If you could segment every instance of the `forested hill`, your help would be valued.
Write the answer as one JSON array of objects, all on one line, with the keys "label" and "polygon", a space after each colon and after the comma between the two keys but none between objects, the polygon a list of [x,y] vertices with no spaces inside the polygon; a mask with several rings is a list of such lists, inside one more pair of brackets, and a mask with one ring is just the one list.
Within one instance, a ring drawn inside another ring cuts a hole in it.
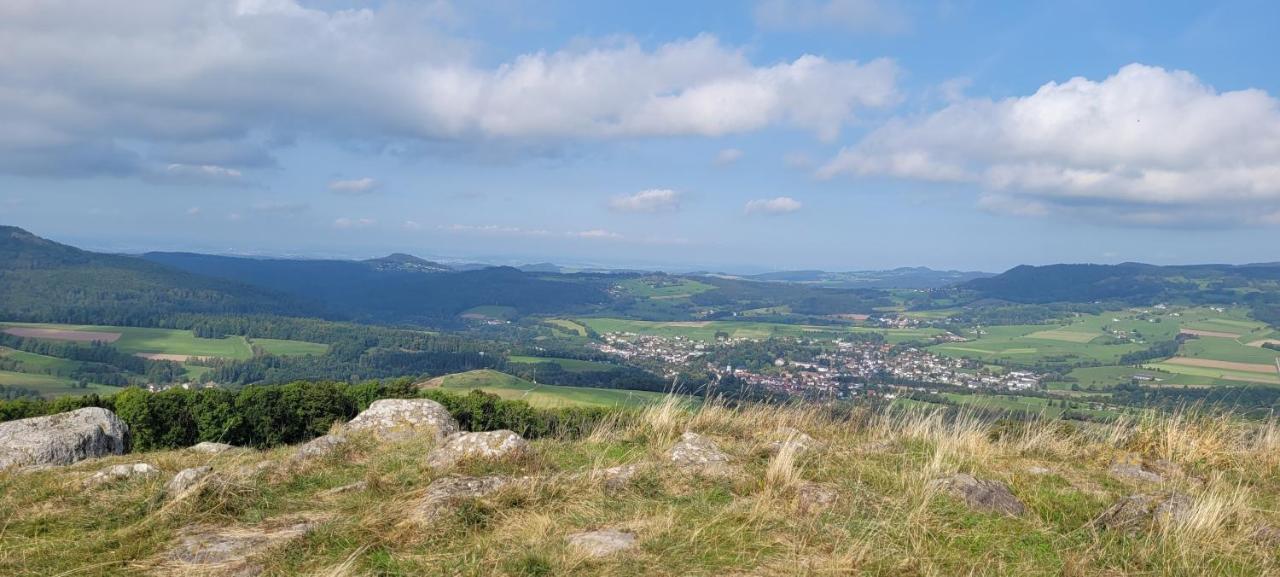
[{"label": "forested hill", "polygon": [[563,312],[609,301],[607,279],[593,275],[543,275],[526,273],[510,267],[498,267],[456,272],[440,270],[424,274],[432,263],[404,255],[368,261],[259,259],[180,253],[147,253],[143,258],[191,272],[254,285],[324,303],[334,313],[370,322],[407,323],[439,325],[457,322],[459,314],[478,306],[509,306],[524,314]]},{"label": "forested hill", "polygon": [[962,289],[972,291],[980,298],[997,299],[1022,303],[1121,301],[1137,304],[1147,304],[1158,301],[1187,299],[1199,302],[1244,302],[1259,304],[1273,301],[1280,284],[1280,264],[1156,266],[1138,263],[1124,263],[1119,265],[1065,264],[1041,266],[1019,266],[994,277],[970,280],[957,286]]},{"label": "forested hill", "polygon": [[210,314],[270,313],[284,315],[317,315],[321,310],[301,299],[231,281],[201,276],[134,257],[95,253],[47,240],[18,227],[0,226],[0,318],[7,320],[127,325],[148,324],[155,318],[179,313]]}]

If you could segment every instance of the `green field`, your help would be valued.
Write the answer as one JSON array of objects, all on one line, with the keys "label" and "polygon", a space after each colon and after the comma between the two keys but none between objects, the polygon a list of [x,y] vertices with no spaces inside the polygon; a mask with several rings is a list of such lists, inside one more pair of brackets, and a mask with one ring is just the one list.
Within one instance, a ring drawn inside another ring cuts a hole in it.
[{"label": "green field", "polygon": [[0,356],[9,359],[22,363],[22,372],[39,374],[68,375],[80,368],[82,363],[73,360],[54,357],[0,347]]},{"label": "green field", "polygon": [[1233,362],[1264,364],[1272,364],[1276,358],[1280,356],[1280,351],[1257,347],[1249,346],[1233,339],[1209,337],[1201,337],[1194,339],[1186,340],[1179,352],[1179,356],[1209,359]]},{"label": "green field", "polygon": [[1217,368],[1189,366],[1167,363],[1153,363],[1144,366],[1165,372],[1196,377],[1206,377],[1214,380],[1213,384],[1224,384],[1239,385],[1243,383],[1280,384],[1280,377],[1273,373],[1267,374],[1261,373],[1230,370]]},{"label": "green field", "polygon": [[253,338],[252,344],[260,348],[266,353],[281,356],[323,355],[328,352],[329,346],[324,344],[290,340],[271,339]]},{"label": "green field", "polygon": [[1067,362],[1076,361],[1097,361],[1105,363],[1116,363],[1123,354],[1143,349],[1145,345],[1134,343],[1104,345],[1091,342],[1102,332],[1088,332],[1084,326],[1072,325],[1068,327],[1049,328],[1044,325],[1008,325],[983,327],[981,334],[974,333],[962,334],[968,341],[935,345],[929,349],[939,354],[957,357],[971,358],[987,362],[1000,360],[1032,363],[1048,359]]},{"label": "green field", "polygon": [[514,364],[529,364],[550,363],[558,365],[565,371],[578,373],[583,372],[591,372],[608,371],[618,368],[618,365],[608,363],[552,357],[514,356],[510,356],[507,361]]},{"label": "green field", "polygon": [[476,370],[432,379],[427,386],[456,391],[482,390],[507,399],[523,400],[536,407],[590,406],[600,407],[637,407],[661,401],[667,395],[653,392],[570,387],[537,384],[503,373],[490,370]]},{"label": "green field", "polygon": [[42,396],[48,398],[69,395],[85,395],[90,393],[109,394],[119,391],[118,388],[95,384],[90,384],[85,388],[78,388],[74,380],[49,375],[4,371],[0,371],[0,385],[14,386],[36,391]]},{"label": "green field", "polygon": [[[960,405],[1006,411],[1016,411],[1040,414],[1050,417],[1058,417],[1068,409],[1061,406],[1059,400],[1011,395],[981,395],[944,393],[943,396]],[[1076,408],[1071,410],[1087,413],[1096,416],[1114,416],[1115,412],[1089,409],[1086,403],[1078,403]]]},{"label": "green field", "polygon": [[588,328],[572,320],[562,319],[548,319],[543,322],[554,327],[560,332],[567,334],[585,337],[588,336]]},{"label": "green field", "polygon": [[518,311],[515,307],[492,305],[483,305],[468,309],[460,315],[466,318],[491,319],[500,320],[509,320],[518,317]]},{"label": "green field", "polygon": [[693,295],[716,289],[718,287],[691,279],[662,277],[643,277],[626,280],[618,284],[619,288],[631,295],[638,298],[647,298],[663,300],[686,298]]},{"label": "green field", "polygon": [[844,325],[826,326],[755,322],[725,321],[663,322],[630,320],[613,318],[584,318],[576,320],[599,333],[623,332],[672,338],[681,337],[709,342],[713,341],[717,332],[727,333],[731,338],[764,339],[775,337],[837,338],[844,335],[859,333],[881,333],[891,343],[928,339],[944,333],[939,329],[882,329]]}]

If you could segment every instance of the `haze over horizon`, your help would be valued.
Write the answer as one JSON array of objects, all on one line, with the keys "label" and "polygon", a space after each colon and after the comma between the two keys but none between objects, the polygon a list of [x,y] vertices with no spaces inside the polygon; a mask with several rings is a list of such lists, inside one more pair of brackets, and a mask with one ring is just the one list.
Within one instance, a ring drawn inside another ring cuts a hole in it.
[{"label": "haze over horizon", "polygon": [[393,253],[507,264],[542,262],[683,270],[873,270],[909,266],[998,272],[1019,264],[1144,262],[1161,264],[1270,262],[1280,221],[1280,84],[1272,63],[1280,5],[1259,0],[1202,4],[1080,2],[1065,6],[1005,3],[796,0],[618,5],[492,0],[457,2],[230,0],[95,2],[21,0],[0,5],[0,50],[0,62],[0,221],[61,242],[108,252],[181,251],[279,256],[365,258]]}]

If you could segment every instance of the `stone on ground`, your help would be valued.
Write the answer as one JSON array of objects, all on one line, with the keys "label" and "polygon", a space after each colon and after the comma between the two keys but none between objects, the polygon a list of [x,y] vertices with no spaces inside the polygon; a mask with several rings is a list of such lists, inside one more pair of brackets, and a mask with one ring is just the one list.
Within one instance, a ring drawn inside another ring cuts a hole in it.
[{"label": "stone on ground", "polygon": [[263,573],[263,566],[255,559],[269,551],[302,539],[316,527],[317,521],[306,518],[270,520],[258,526],[246,527],[199,526],[188,528],[180,532],[177,543],[160,559],[160,572],[171,575],[189,575],[239,577],[253,577]]},{"label": "stone on ground", "polygon": [[205,441],[206,442],[201,442],[188,448],[189,451],[207,454],[217,454],[236,449],[237,447],[229,444]]},{"label": "stone on ground", "polygon": [[166,485],[166,493],[170,498],[179,499],[185,496],[199,485],[207,477],[212,473],[212,467],[208,466],[200,466],[198,467],[188,468],[178,472]]},{"label": "stone on ground", "polygon": [[349,493],[365,491],[368,487],[368,481],[359,481],[354,483],[333,488],[320,492],[317,496],[324,498],[333,497]]},{"label": "stone on ground", "polygon": [[1192,501],[1187,495],[1175,493],[1165,497],[1147,494],[1135,494],[1121,498],[1094,520],[1094,525],[1109,530],[1128,532],[1134,532],[1149,527],[1154,523],[1162,523],[1175,522],[1183,518],[1190,512]]},{"label": "stone on ground", "polygon": [[464,501],[478,499],[491,495],[510,484],[513,480],[508,477],[491,476],[487,477],[444,477],[433,482],[428,487],[426,493],[410,513],[410,521],[424,525],[436,522],[455,506]]},{"label": "stone on ground", "polygon": [[129,427],[112,412],[102,408],[90,407],[59,414],[0,423],[0,468],[71,464],[86,459],[126,453],[128,448]]},{"label": "stone on ground", "polygon": [[1109,468],[1108,472],[1112,477],[1122,481],[1145,483],[1162,483],[1166,479],[1160,473],[1150,470],[1137,455],[1128,454],[1116,459]]},{"label": "stone on ground", "polygon": [[722,476],[730,474],[732,470],[729,456],[720,450],[712,440],[693,432],[685,432],[678,443],[670,450],[670,460],[678,468],[687,472],[711,476]]},{"label": "stone on ground", "polygon": [[606,493],[618,493],[629,487],[635,477],[642,470],[642,466],[638,464],[626,464],[604,469],[599,472],[599,477],[603,482],[603,486]]},{"label": "stone on ground", "polygon": [[346,430],[368,432],[383,440],[397,440],[421,434],[429,434],[441,439],[459,430],[458,424],[442,404],[428,399],[382,399],[374,402],[346,425]]},{"label": "stone on ground", "polygon": [[796,494],[796,507],[801,513],[815,515],[821,513],[835,504],[839,497],[839,491],[833,486],[819,483],[807,482],[798,487]]},{"label": "stone on ground", "polygon": [[633,548],[636,544],[637,537],[634,533],[614,530],[599,530],[572,534],[567,537],[567,541],[572,548],[585,555],[594,558],[603,557],[629,549]]},{"label": "stone on ground", "polygon": [[324,457],[333,453],[348,442],[347,438],[342,435],[332,434],[328,434],[316,438],[301,445],[294,455],[294,460],[306,460]]},{"label": "stone on ground", "polygon": [[161,474],[157,468],[147,463],[131,463],[111,466],[98,471],[84,481],[84,486],[89,487],[135,478],[149,478]]},{"label": "stone on ground", "polygon": [[485,432],[463,433],[450,436],[443,445],[431,451],[427,457],[427,465],[433,468],[440,469],[448,468],[464,460],[498,460],[516,457],[529,451],[529,443],[514,432],[507,430]]},{"label": "stone on ground", "polygon": [[793,453],[798,455],[810,451],[817,451],[823,448],[823,444],[800,430],[790,427],[780,427],[771,435],[775,440],[765,446],[770,454],[778,454],[785,446],[790,446]]},{"label": "stone on ground", "polygon": [[1011,492],[1004,483],[993,480],[980,480],[968,474],[960,473],[932,482],[954,496],[963,500],[972,508],[979,511],[1005,514],[1013,516],[1021,516],[1026,510],[1024,505]]}]

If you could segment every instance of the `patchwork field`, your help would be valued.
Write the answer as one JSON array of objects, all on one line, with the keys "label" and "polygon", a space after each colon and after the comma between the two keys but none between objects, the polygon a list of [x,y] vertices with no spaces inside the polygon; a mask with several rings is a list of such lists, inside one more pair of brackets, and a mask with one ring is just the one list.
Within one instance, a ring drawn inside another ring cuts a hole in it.
[{"label": "patchwork field", "polygon": [[588,406],[608,407],[637,407],[659,402],[665,398],[665,394],[652,392],[558,386],[537,384],[508,374],[490,370],[477,370],[430,379],[424,386],[456,391],[481,390],[508,399],[523,400],[536,407]]},{"label": "patchwork field", "polygon": [[649,298],[662,300],[686,298],[693,295],[717,289],[713,285],[686,278],[667,278],[643,277],[626,280],[618,284],[619,288],[631,295],[640,298]]},{"label": "patchwork field", "polygon": [[882,329],[843,325],[823,326],[756,322],[726,321],[670,322],[639,321],[611,318],[584,318],[576,320],[599,333],[623,332],[672,338],[681,337],[708,342],[714,340],[717,332],[727,333],[731,338],[762,339],[777,337],[837,338],[843,335],[878,333],[883,334],[889,342],[894,343],[916,340],[925,340],[944,333],[941,329],[926,328],[916,329]]},{"label": "patchwork field", "polygon": [[563,333],[573,335],[584,337],[588,336],[588,328],[572,320],[564,319],[548,319],[543,322],[554,327]]},{"label": "patchwork field", "polygon": [[71,379],[49,375],[7,371],[0,371],[0,385],[19,387],[36,391],[42,396],[48,398],[69,395],[84,395],[92,393],[107,394],[118,391],[118,388],[95,384],[89,384],[83,388],[79,387],[77,383]]}]

